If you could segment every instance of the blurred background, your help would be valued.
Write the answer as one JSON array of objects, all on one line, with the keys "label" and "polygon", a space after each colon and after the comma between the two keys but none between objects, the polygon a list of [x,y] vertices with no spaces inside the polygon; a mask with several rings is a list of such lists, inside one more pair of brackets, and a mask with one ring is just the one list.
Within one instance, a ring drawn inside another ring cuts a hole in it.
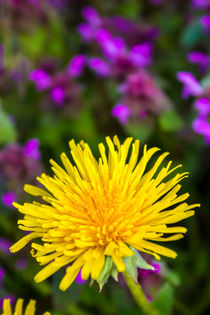
[{"label": "blurred background", "polygon": [[183,190],[190,193],[190,203],[201,203],[201,208],[196,211],[196,215],[183,223],[188,229],[185,239],[168,245],[179,253],[176,260],[163,258],[161,262],[151,261],[155,267],[155,272],[139,270],[139,280],[149,301],[155,305],[162,315],[176,314],[210,314],[210,275],[209,271],[210,211],[210,66],[210,0],[114,0],[99,1],[71,0],[0,0],[0,309],[3,297],[9,297],[13,301],[19,297],[36,299],[38,306],[37,314],[41,314],[43,310],[51,310],[54,315],[68,314],[79,315],[99,314],[103,315],[128,314],[141,314],[127,289],[123,279],[109,281],[100,293],[96,283],[91,287],[78,276],[76,282],[64,293],[57,288],[63,272],[59,272],[48,281],[36,285],[32,278],[40,268],[30,254],[29,246],[16,255],[11,255],[8,247],[24,234],[17,229],[17,220],[20,216],[12,205],[13,200],[21,202],[31,199],[22,191],[25,183],[36,183],[35,178],[43,172],[51,173],[48,162],[51,157],[59,162],[61,152],[68,152],[68,141],[73,138],[77,141],[82,139],[88,142],[97,157],[97,144],[107,136],[118,135],[122,141],[128,136],[140,139],[142,144],[159,147],[164,151],[169,151],[171,159],[177,164],[183,164],[183,170],[191,172],[189,178],[183,184]]}]

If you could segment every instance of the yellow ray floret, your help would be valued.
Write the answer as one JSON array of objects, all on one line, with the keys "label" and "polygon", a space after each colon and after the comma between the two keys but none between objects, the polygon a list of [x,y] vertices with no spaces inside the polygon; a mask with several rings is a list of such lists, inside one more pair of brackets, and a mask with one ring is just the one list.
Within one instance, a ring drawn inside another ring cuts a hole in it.
[{"label": "yellow ray floret", "polygon": [[[156,242],[179,240],[187,230],[183,227],[169,226],[193,215],[198,204],[189,205],[184,201],[189,197],[187,193],[178,195],[181,186],[180,182],[188,173],[174,173],[182,165],[172,168],[171,160],[162,167],[161,166],[168,153],[163,153],[158,157],[153,165],[148,168],[148,163],[159,150],[157,147],[149,149],[144,145],[142,157],[139,158],[140,143],[138,139],[132,143],[132,138],[127,138],[121,145],[116,135],[112,141],[108,136],[106,140],[108,149],[100,142],[99,147],[100,156],[98,161],[93,155],[88,145],[82,141],[76,145],[73,139],[69,144],[73,165],[64,153],[60,154],[64,169],[55,162],[50,160],[54,174],[53,178],[43,173],[38,180],[47,190],[25,184],[25,191],[34,196],[38,196],[43,199],[43,203],[35,202],[22,205],[14,203],[15,207],[24,214],[24,218],[18,221],[19,228],[32,233],[24,237],[11,247],[11,252],[17,252],[30,241],[36,238],[41,238],[42,244],[32,243],[32,254],[41,265],[46,265],[35,277],[36,282],[43,281],[64,266],[67,266],[65,275],[60,284],[60,289],[65,290],[72,284],[80,269],[83,280],[89,277],[97,280],[102,272],[107,257],[111,257],[114,265],[120,273],[126,270],[125,258],[134,255],[133,247],[139,251],[153,255],[156,259],[160,259],[160,255],[175,258],[177,254],[172,250],[158,244]],[[165,234],[171,234],[165,238]]]},{"label": "yellow ray floret", "polygon": [[[26,307],[25,310],[24,314],[23,311],[23,299],[18,299],[15,306],[14,312],[13,314],[10,302],[10,299],[4,299],[3,304],[3,313],[0,314],[3,315],[24,315],[34,315],[35,313],[35,302],[34,300],[30,300],[30,301]],[[46,312],[42,315],[52,315],[48,312]]]}]

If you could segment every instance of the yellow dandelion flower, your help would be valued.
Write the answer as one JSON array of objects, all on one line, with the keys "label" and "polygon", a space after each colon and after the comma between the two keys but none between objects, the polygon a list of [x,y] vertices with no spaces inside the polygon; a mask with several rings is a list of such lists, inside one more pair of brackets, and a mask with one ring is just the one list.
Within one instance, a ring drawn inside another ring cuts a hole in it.
[{"label": "yellow dandelion flower", "polygon": [[[6,297],[3,302],[3,313],[0,314],[3,315],[11,315],[13,314],[10,302],[10,299],[6,299]],[[34,315],[35,313],[35,306],[36,302],[34,300],[30,300],[30,301],[26,307],[24,314],[25,315]],[[15,306],[14,315],[22,315],[23,313],[23,299],[18,299]],[[48,312],[46,312],[42,315],[52,315]]]},{"label": "yellow dandelion flower", "polygon": [[[65,290],[70,286],[81,269],[81,275],[84,280],[90,277],[101,285],[105,283],[110,275],[116,278],[118,272],[128,271],[135,279],[136,273],[136,268],[146,264],[138,253],[141,252],[153,255],[156,259],[160,259],[160,255],[174,258],[178,255],[172,250],[158,244],[156,242],[179,240],[187,230],[185,227],[177,226],[173,227],[167,226],[194,215],[193,208],[199,204],[189,205],[184,201],[189,197],[188,193],[177,195],[181,187],[180,182],[188,173],[179,173],[171,177],[172,173],[182,165],[171,168],[172,161],[168,162],[165,167],[159,168],[168,153],[164,153],[159,156],[153,166],[146,170],[148,163],[152,157],[159,149],[155,147],[148,150],[145,144],[141,159],[139,159],[140,140],[132,142],[132,138],[127,138],[121,145],[116,135],[113,141],[107,136],[108,156],[105,147],[101,142],[98,147],[100,154],[99,160],[95,159],[88,145],[82,141],[76,145],[73,139],[69,144],[71,155],[74,161],[75,165],[70,162],[65,153],[61,153],[61,159],[65,169],[61,168],[57,163],[50,159],[54,177],[43,174],[36,179],[48,190],[25,184],[25,191],[34,196],[42,197],[43,203],[35,202],[22,205],[14,203],[20,212],[24,214],[24,218],[18,221],[19,229],[32,232],[20,240],[10,248],[11,252],[17,252],[31,240],[37,238],[41,238],[42,244],[32,243],[32,254],[41,265],[46,265],[35,277],[35,282],[41,282],[53,274],[62,267],[67,266],[65,275],[60,284],[60,289]],[[173,234],[165,238],[165,234]]]}]

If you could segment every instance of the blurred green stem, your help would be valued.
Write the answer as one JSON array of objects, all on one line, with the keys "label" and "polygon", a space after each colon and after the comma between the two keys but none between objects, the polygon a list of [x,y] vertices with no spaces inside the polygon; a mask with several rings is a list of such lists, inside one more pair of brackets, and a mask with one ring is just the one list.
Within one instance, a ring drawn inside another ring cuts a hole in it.
[{"label": "blurred green stem", "polygon": [[133,297],[139,307],[145,315],[160,315],[158,311],[150,304],[146,298],[142,289],[140,285],[135,283],[133,279],[129,276],[129,275],[125,270],[124,274],[123,272],[124,278]]}]

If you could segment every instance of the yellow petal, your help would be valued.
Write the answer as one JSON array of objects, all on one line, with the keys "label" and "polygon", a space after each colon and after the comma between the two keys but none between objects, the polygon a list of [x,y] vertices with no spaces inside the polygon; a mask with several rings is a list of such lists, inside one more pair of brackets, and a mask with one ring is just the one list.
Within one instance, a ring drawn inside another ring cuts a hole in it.
[{"label": "yellow petal", "polygon": [[51,195],[49,193],[42,189],[36,186],[31,185],[27,184],[25,184],[24,187],[25,192],[29,193],[30,195],[37,196],[44,196],[51,197]]},{"label": "yellow petal", "polygon": [[12,315],[12,312],[10,303],[10,299],[4,299],[3,304],[3,313],[7,315]]},{"label": "yellow petal", "polygon": [[31,241],[31,240],[40,236],[40,234],[35,232],[33,232],[29,234],[20,239],[20,240],[10,247],[10,252],[13,253],[17,252],[18,251],[24,247],[27,243]]},{"label": "yellow petal", "polygon": [[15,311],[15,315],[22,315],[23,307],[23,299],[18,299],[17,303],[16,301]]},{"label": "yellow petal", "polygon": [[25,315],[34,315],[35,313],[35,306],[36,302],[34,300],[30,300],[30,301],[27,306],[25,311]]},{"label": "yellow petal", "polygon": [[126,268],[124,263],[122,259],[123,258],[114,254],[112,256],[113,261],[117,268],[119,272],[124,272]]},{"label": "yellow petal", "polygon": [[60,290],[65,291],[72,283],[75,279],[80,270],[82,265],[84,262],[84,260],[82,256],[80,256],[71,266],[67,267],[65,276],[63,278],[61,281],[59,286]]}]

